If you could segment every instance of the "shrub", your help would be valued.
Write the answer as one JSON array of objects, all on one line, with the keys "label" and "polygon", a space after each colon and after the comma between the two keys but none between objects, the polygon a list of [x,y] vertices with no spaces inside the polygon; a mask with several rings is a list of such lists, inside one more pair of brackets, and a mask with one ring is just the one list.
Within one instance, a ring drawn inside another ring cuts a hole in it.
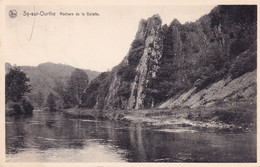
[{"label": "shrub", "polygon": [[136,39],[132,42],[130,52],[129,50],[128,59],[129,65],[137,67],[135,66],[137,66],[139,61],[143,54],[144,50],[145,41],[142,39],[138,39],[140,38]]},{"label": "shrub", "polygon": [[144,46],[139,47],[134,49],[131,49],[129,52],[128,59],[129,65],[133,66],[137,66],[141,57],[142,57],[144,50]]},{"label": "shrub", "polygon": [[13,104],[15,105],[12,105],[12,108],[15,114],[22,114],[22,110],[21,105],[17,104]]},{"label": "shrub", "polygon": [[129,82],[133,81],[136,75],[136,72],[135,67],[131,66],[126,66],[122,67],[118,70],[117,75],[120,75],[121,76],[123,81],[125,81]]},{"label": "shrub", "polygon": [[83,103],[78,107],[87,108],[93,108],[95,106],[96,102],[96,97],[98,96],[98,92],[96,91],[94,92],[90,93],[92,94],[87,95],[87,97],[84,102],[85,103]]},{"label": "shrub", "polygon": [[250,45],[245,41],[244,41],[240,39],[235,41],[230,45],[230,49],[229,52],[232,57],[235,57],[239,54],[247,50]]},{"label": "shrub", "polygon": [[27,100],[26,99],[22,99],[22,105],[23,111],[27,114],[32,114],[34,108],[31,103]]},{"label": "shrub", "polygon": [[129,98],[131,93],[130,84],[129,82],[124,82],[121,86],[118,92],[118,95],[124,97],[126,99],[128,99]]},{"label": "shrub", "polygon": [[143,39],[139,38],[138,38],[134,40],[131,45],[133,49],[134,48],[137,48],[141,46],[144,46],[145,41]]},{"label": "shrub", "polygon": [[257,65],[257,59],[256,52],[252,53],[252,52],[247,54],[241,55],[236,59],[234,61],[231,66],[230,72],[231,76],[232,79],[236,78],[248,72],[250,72],[256,69]]},{"label": "shrub", "polygon": [[54,94],[52,92],[48,95],[46,103],[50,111],[55,111],[56,109],[56,105],[55,98],[56,98]]},{"label": "shrub", "polygon": [[194,84],[194,87],[195,85],[198,89],[199,90],[203,89],[204,88],[210,84],[213,83],[213,79],[208,76],[204,76],[204,75],[200,78],[202,79],[197,79]]}]

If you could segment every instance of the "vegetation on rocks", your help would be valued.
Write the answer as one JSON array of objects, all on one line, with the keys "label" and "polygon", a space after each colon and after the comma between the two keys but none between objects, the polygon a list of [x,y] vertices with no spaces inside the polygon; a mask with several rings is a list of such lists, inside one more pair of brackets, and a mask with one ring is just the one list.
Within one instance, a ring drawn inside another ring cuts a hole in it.
[{"label": "vegetation on rocks", "polygon": [[[252,5],[243,5],[239,6],[235,5],[221,5],[213,9],[209,14],[202,17],[195,22],[180,24],[178,20],[174,19],[170,25],[160,25],[160,19],[158,15],[152,17],[147,20],[140,21],[139,29],[127,56],[120,65],[116,67],[107,75],[106,82],[101,82],[98,88],[91,94],[96,94],[96,100],[92,95],[90,98],[98,104],[100,109],[106,109],[110,108],[117,109],[136,108],[134,109],[148,108],[159,105],[172,97],[176,97],[194,88],[198,91],[202,90],[214,83],[227,78],[235,79],[248,72],[253,72],[256,68],[256,22],[257,14],[256,6]],[[91,107],[98,107],[92,103]],[[160,48],[162,52],[160,58]],[[162,39],[162,45],[159,43]],[[89,101],[87,97],[85,101]]]},{"label": "vegetation on rocks", "polygon": [[159,104],[167,99],[190,89],[195,86],[199,89],[203,89],[209,85],[222,79],[230,76],[234,79],[248,72],[254,71],[256,67],[256,6],[218,6],[208,15],[204,16],[194,23],[187,23],[182,25],[175,20],[169,25],[171,26],[164,25],[162,29],[164,36],[164,44],[163,55],[160,66],[156,77],[151,80],[149,84],[149,89],[151,93],[151,96],[155,97],[155,102]]}]

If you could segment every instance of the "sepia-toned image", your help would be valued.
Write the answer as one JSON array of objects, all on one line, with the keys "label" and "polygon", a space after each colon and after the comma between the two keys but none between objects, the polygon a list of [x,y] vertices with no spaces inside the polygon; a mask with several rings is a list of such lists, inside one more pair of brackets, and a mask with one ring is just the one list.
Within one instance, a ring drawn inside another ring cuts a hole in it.
[{"label": "sepia-toned image", "polygon": [[5,26],[4,42],[5,46],[4,59],[5,69],[3,73],[5,85],[4,101],[5,133],[4,141],[5,163],[69,163],[111,162],[134,163],[144,162],[157,163],[245,163],[257,163],[257,5],[252,4],[246,5],[132,5],[42,5],[32,4],[30,5],[7,5],[4,12]]}]

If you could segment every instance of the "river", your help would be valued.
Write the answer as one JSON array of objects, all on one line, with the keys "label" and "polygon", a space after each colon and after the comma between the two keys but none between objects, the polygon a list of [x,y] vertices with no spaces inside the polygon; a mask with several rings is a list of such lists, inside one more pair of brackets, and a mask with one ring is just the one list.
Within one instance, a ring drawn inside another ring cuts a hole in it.
[{"label": "river", "polygon": [[73,119],[65,117],[62,112],[54,112],[34,111],[33,116],[28,116],[6,117],[6,162],[256,162],[256,133],[223,133],[211,131],[204,129],[179,128],[173,129],[167,129],[167,127],[160,128],[146,125],[113,121],[105,121],[81,119]]}]

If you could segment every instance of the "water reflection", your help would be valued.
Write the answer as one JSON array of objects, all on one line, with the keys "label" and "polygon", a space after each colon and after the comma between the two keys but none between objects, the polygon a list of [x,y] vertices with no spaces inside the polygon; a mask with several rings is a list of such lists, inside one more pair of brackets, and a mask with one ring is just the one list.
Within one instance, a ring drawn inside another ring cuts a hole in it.
[{"label": "water reflection", "polygon": [[6,117],[6,145],[7,161],[15,162],[20,161],[37,161],[60,162],[122,162],[126,161],[131,162],[256,162],[256,134],[229,134],[211,133],[204,131],[196,131],[189,129],[163,130],[153,127],[148,127],[141,124],[125,123],[113,121],[100,121],[94,120],[72,119],[64,117],[62,113],[37,112],[31,117]]},{"label": "water reflection", "polygon": [[141,125],[139,124],[131,124],[129,127],[129,132],[131,147],[135,149],[132,150],[136,152],[133,153],[135,154],[137,158],[138,156],[138,161],[143,162],[145,162],[147,158],[146,157],[146,153],[143,142],[142,129]]}]

